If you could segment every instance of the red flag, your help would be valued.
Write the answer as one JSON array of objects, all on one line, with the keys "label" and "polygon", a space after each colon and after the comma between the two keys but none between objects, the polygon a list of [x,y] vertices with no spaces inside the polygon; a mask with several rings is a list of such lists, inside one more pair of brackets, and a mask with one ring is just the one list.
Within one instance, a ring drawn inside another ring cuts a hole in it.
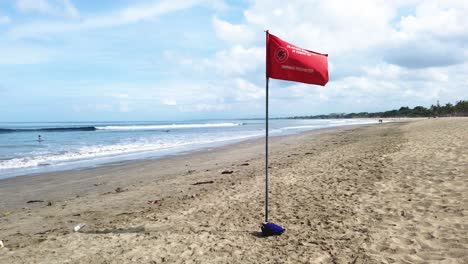
[{"label": "red flag", "polygon": [[266,71],[267,77],[278,79],[300,82],[325,86],[329,79],[328,72],[328,55],[315,52],[300,48],[268,33],[267,31],[266,41],[267,49],[267,67]]}]

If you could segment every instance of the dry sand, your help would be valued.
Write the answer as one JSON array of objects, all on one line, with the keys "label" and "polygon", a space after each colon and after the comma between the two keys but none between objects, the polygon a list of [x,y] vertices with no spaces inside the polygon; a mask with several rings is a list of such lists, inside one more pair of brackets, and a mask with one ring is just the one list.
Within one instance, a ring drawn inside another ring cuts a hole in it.
[{"label": "dry sand", "polygon": [[[54,173],[30,177],[20,177],[0,181],[0,237],[6,248],[0,248],[0,263],[261,263],[468,263],[468,118],[446,118],[319,131],[271,139],[270,220],[283,225],[287,230],[282,236],[261,238],[259,226],[263,219],[264,178],[263,141],[254,140],[222,148],[163,159],[75,171]],[[80,233],[72,233],[73,226],[82,222],[88,224]],[[29,200],[41,200],[45,202],[25,203]],[[192,185],[198,182],[208,182],[204,184]]]}]

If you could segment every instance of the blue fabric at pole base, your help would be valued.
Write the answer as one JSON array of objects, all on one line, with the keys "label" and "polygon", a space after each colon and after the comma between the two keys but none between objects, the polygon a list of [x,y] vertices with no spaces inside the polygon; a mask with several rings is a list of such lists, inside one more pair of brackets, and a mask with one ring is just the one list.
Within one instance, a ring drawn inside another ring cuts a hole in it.
[{"label": "blue fabric at pole base", "polygon": [[272,223],[264,222],[261,227],[263,237],[264,236],[270,236],[277,235],[281,235],[285,230],[284,228],[278,225]]}]

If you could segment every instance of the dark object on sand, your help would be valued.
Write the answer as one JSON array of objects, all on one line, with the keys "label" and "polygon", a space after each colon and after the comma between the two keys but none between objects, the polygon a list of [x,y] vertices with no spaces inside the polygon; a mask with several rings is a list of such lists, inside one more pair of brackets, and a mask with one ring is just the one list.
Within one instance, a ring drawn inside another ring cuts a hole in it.
[{"label": "dark object on sand", "polygon": [[196,185],[207,184],[211,184],[215,182],[213,181],[204,181],[200,182],[197,182],[191,185]]},{"label": "dark object on sand", "polygon": [[115,189],[116,194],[117,193],[119,193],[124,192],[129,190],[127,189],[123,189],[119,187]]},{"label": "dark object on sand", "polygon": [[270,236],[277,235],[281,235],[285,230],[284,228],[278,225],[272,223],[266,222],[264,223],[263,223],[261,227],[263,237],[264,236]]},{"label": "dark object on sand", "polygon": [[249,166],[249,163],[244,163],[239,166]]},{"label": "dark object on sand", "polygon": [[226,170],[221,173],[222,174],[232,174],[233,172],[234,171]]},{"label": "dark object on sand", "polygon": [[41,203],[45,201],[42,200],[31,200],[27,201],[27,203]]}]

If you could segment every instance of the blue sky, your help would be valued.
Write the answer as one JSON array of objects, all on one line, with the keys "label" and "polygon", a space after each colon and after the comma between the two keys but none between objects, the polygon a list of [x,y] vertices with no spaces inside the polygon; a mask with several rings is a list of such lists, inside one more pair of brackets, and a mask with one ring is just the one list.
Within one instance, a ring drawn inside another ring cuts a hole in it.
[{"label": "blue sky", "polygon": [[467,99],[468,81],[467,45],[468,39],[468,8],[464,1],[297,1],[292,2],[257,0],[233,1],[211,0],[158,1],[0,0],[0,121],[174,120],[218,118],[262,117],[264,112],[264,28],[288,41],[308,49],[330,54],[330,83],[324,87],[274,80],[270,82],[271,116],[286,116],[346,112],[387,110],[403,106],[430,105],[438,100],[443,103]]}]

